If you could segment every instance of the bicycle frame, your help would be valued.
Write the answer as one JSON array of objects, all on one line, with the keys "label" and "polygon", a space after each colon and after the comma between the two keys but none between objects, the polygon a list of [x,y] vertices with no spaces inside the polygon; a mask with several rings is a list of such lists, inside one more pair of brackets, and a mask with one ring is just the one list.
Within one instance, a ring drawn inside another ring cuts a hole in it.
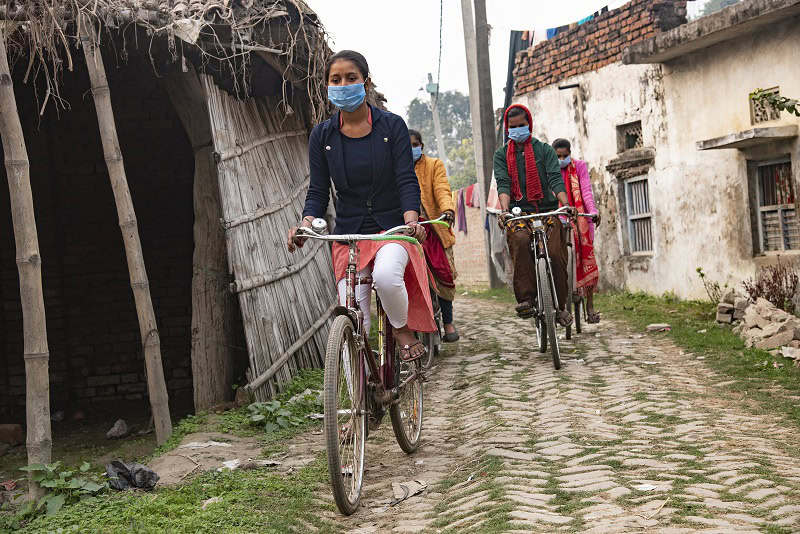
[{"label": "bicycle frame", "polygon": [[[552,265],[547,246],[546,226],[543,219],[557,218],[559,222],[551,224],[562,224],[560,218],[567,215],[566,207],[561,207],[557,211],[528,215],[516,215],[507,221],[507,225],[512,222],[522,220],[531,220],[532,233],[531,248],[535,265],[541,257],[546,259],[548,276],[551,288],[551,291],[556,311],[561,309],[559,304],[552,273]],[[572,247],[572,226],[570,223],[567,247],[568,246]],[[592,217],[592,214],[581,213],[577,213],[576,217]],[[541,303],[541,290],[537,283],[537,296]],[[571,269],[575,269],[574,261]],[[541,310],[537,312],[541,315]],[[571,295],[566,297],[570,299]]]},{"label": "bicycle frame", "polygon": [[[394,339],[388,320],[377,296],[379,347],[378,355],[380,362],[376,361],[369,340],[369,332],[364,332],[364,318],[356,299],[356,287],[363,284],[372,286],[373,280],[371,276],[362,278],[358,276],[357,269],[359,254],[358,241],[376,237],[355,234],[349,235],[321,235],[314,230],[327,228],[323,220],[316,226],[311,226],[315,229],[301,228],[303,237],[322,240],[344,242],[348,244],[348,263],[345,276],[346,281],[345,306],[337,309],[337,314],[347,314],[353,320],[356,333],[356,345],[361,357],[361,380],[365,379],[374,386],[373,399],[385,407],[399,397],[399,393],[405,386],[418,378],[421,374],[415,369],[399,384],[395,383],[399,371],[394,364]],[[383,234],[381,238],[411,241],[417,243],[416,239],[398,234],[412,231],[411,227],[403,225],[392,228]],[[443,216],[438,219],[424,222],[419,224],[442,224]]]},{"label": "bicycle frame", "polygon": [[[540,220],[534,219],[533,222],[531,248],[534,258],[534,265],[542,258],[546,258],[548,276],[551,288],[551,293],[556,311],[560,309],[558,298],[555,288],[551,262],[547,245],[547,240],[545,223]],[[538,302],[541,302],[541,290],[537,283]],[[541,315],[542,311],[537,311]]]}]

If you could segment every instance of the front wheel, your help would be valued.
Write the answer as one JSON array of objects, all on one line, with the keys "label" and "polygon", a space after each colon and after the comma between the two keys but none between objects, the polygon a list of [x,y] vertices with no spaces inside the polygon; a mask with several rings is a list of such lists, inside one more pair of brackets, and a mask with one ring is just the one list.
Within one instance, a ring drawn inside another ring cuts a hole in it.
[{"label": "front wheel", "polygon": [[547,263],[546,259],[540,258],[537,266],[538,274],[538,278],[537,283],[539,284],[541,299],[541,303],[544,313],[544,323],[546,324],[553,364],[556,370],[561,368],[560,352],[557,339],[555,316],[550,278],[547,267]]},{"label": "front wheel", "polygon": [[395,350],[395,363],[396,375],[395,383],[398,388],[411,376],[417,374],[414,379],[399,390],[399,398],[393,401],[390,411],[390,416],[394,433],[398,443],[403,451],[408,454],[414,453],[419,446],[421,439],[423,412],[423,380],[421,375],[422,367],[420,360],[406,362],[401,359],[397,350]]},{"label": "front wheel", "polygon": [[324,425],[328,466],[333,495],[338,509],[345,515],[351,515],[358,509],[363,481],[366,432],[366,379],[363,361],[356,347],[353,324],[349,316],[339,316],[335,320],[329,333],[326,351],[323,398],[324,404]]}]

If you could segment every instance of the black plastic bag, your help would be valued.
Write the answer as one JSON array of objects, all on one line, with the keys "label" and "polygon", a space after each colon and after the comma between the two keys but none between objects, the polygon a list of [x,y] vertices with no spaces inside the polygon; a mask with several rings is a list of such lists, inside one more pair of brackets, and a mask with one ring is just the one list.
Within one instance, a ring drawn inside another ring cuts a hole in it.
[{"label": "black plastic bag", "polygon": [[110,487],[116,490],[124,490],[136,488],[147,490],[153,490],[160,477],[155,472],[146,466],[136,463],[127,464],[116,460],[107,465],[106,472],[109,479]]}]

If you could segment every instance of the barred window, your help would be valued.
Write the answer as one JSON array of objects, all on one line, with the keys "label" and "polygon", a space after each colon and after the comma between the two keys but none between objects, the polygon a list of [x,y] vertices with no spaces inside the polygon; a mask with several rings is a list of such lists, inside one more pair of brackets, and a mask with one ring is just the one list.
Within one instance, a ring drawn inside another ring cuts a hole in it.
[{"label": "barred window", "polygon": [[631,253],[651,252],[653,248],[652,223],[649,201],[648,179],[645,175],[625,180],[625,195],[628,223],[628,240]]},{"label": "barred window", "polygon": [[624,124],[617,127],[618,152],[621,153],[630,150],[644,147],[641,121],[635,121],[635,122]]},{"label": "barred window", "polygon": [[800,226],[795,209],[795,195],[791,164],[789,160],[781,160],[757,165],[757,176],[759,196],[759,223],[760,239],[762,252],[794,250],[800,250]]}]

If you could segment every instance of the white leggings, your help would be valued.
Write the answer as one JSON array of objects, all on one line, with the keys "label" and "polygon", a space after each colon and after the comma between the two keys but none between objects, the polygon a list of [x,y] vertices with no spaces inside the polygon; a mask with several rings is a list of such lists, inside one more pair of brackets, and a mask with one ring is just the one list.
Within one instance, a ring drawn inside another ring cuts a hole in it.
[{"label": "white leggings", "polygon": [[[408,317],[408,295],[404,279],[405,270],[409,260],[408,252],[399,243],[389,243],[379,249],[374,259],[374,265],[366,267],[358,272],[358,276],[366,277],[372,274],[373,282],[390,323],[396,328],[406,326]],[[369,332],[371,321],[370,307],[371,297],[371,286],[362,283],[355,288],[356,299],[361,310],[364,315],[364,331]],[[346,305],[346,279],[342,278],[338,283],[339,305]]]}]

